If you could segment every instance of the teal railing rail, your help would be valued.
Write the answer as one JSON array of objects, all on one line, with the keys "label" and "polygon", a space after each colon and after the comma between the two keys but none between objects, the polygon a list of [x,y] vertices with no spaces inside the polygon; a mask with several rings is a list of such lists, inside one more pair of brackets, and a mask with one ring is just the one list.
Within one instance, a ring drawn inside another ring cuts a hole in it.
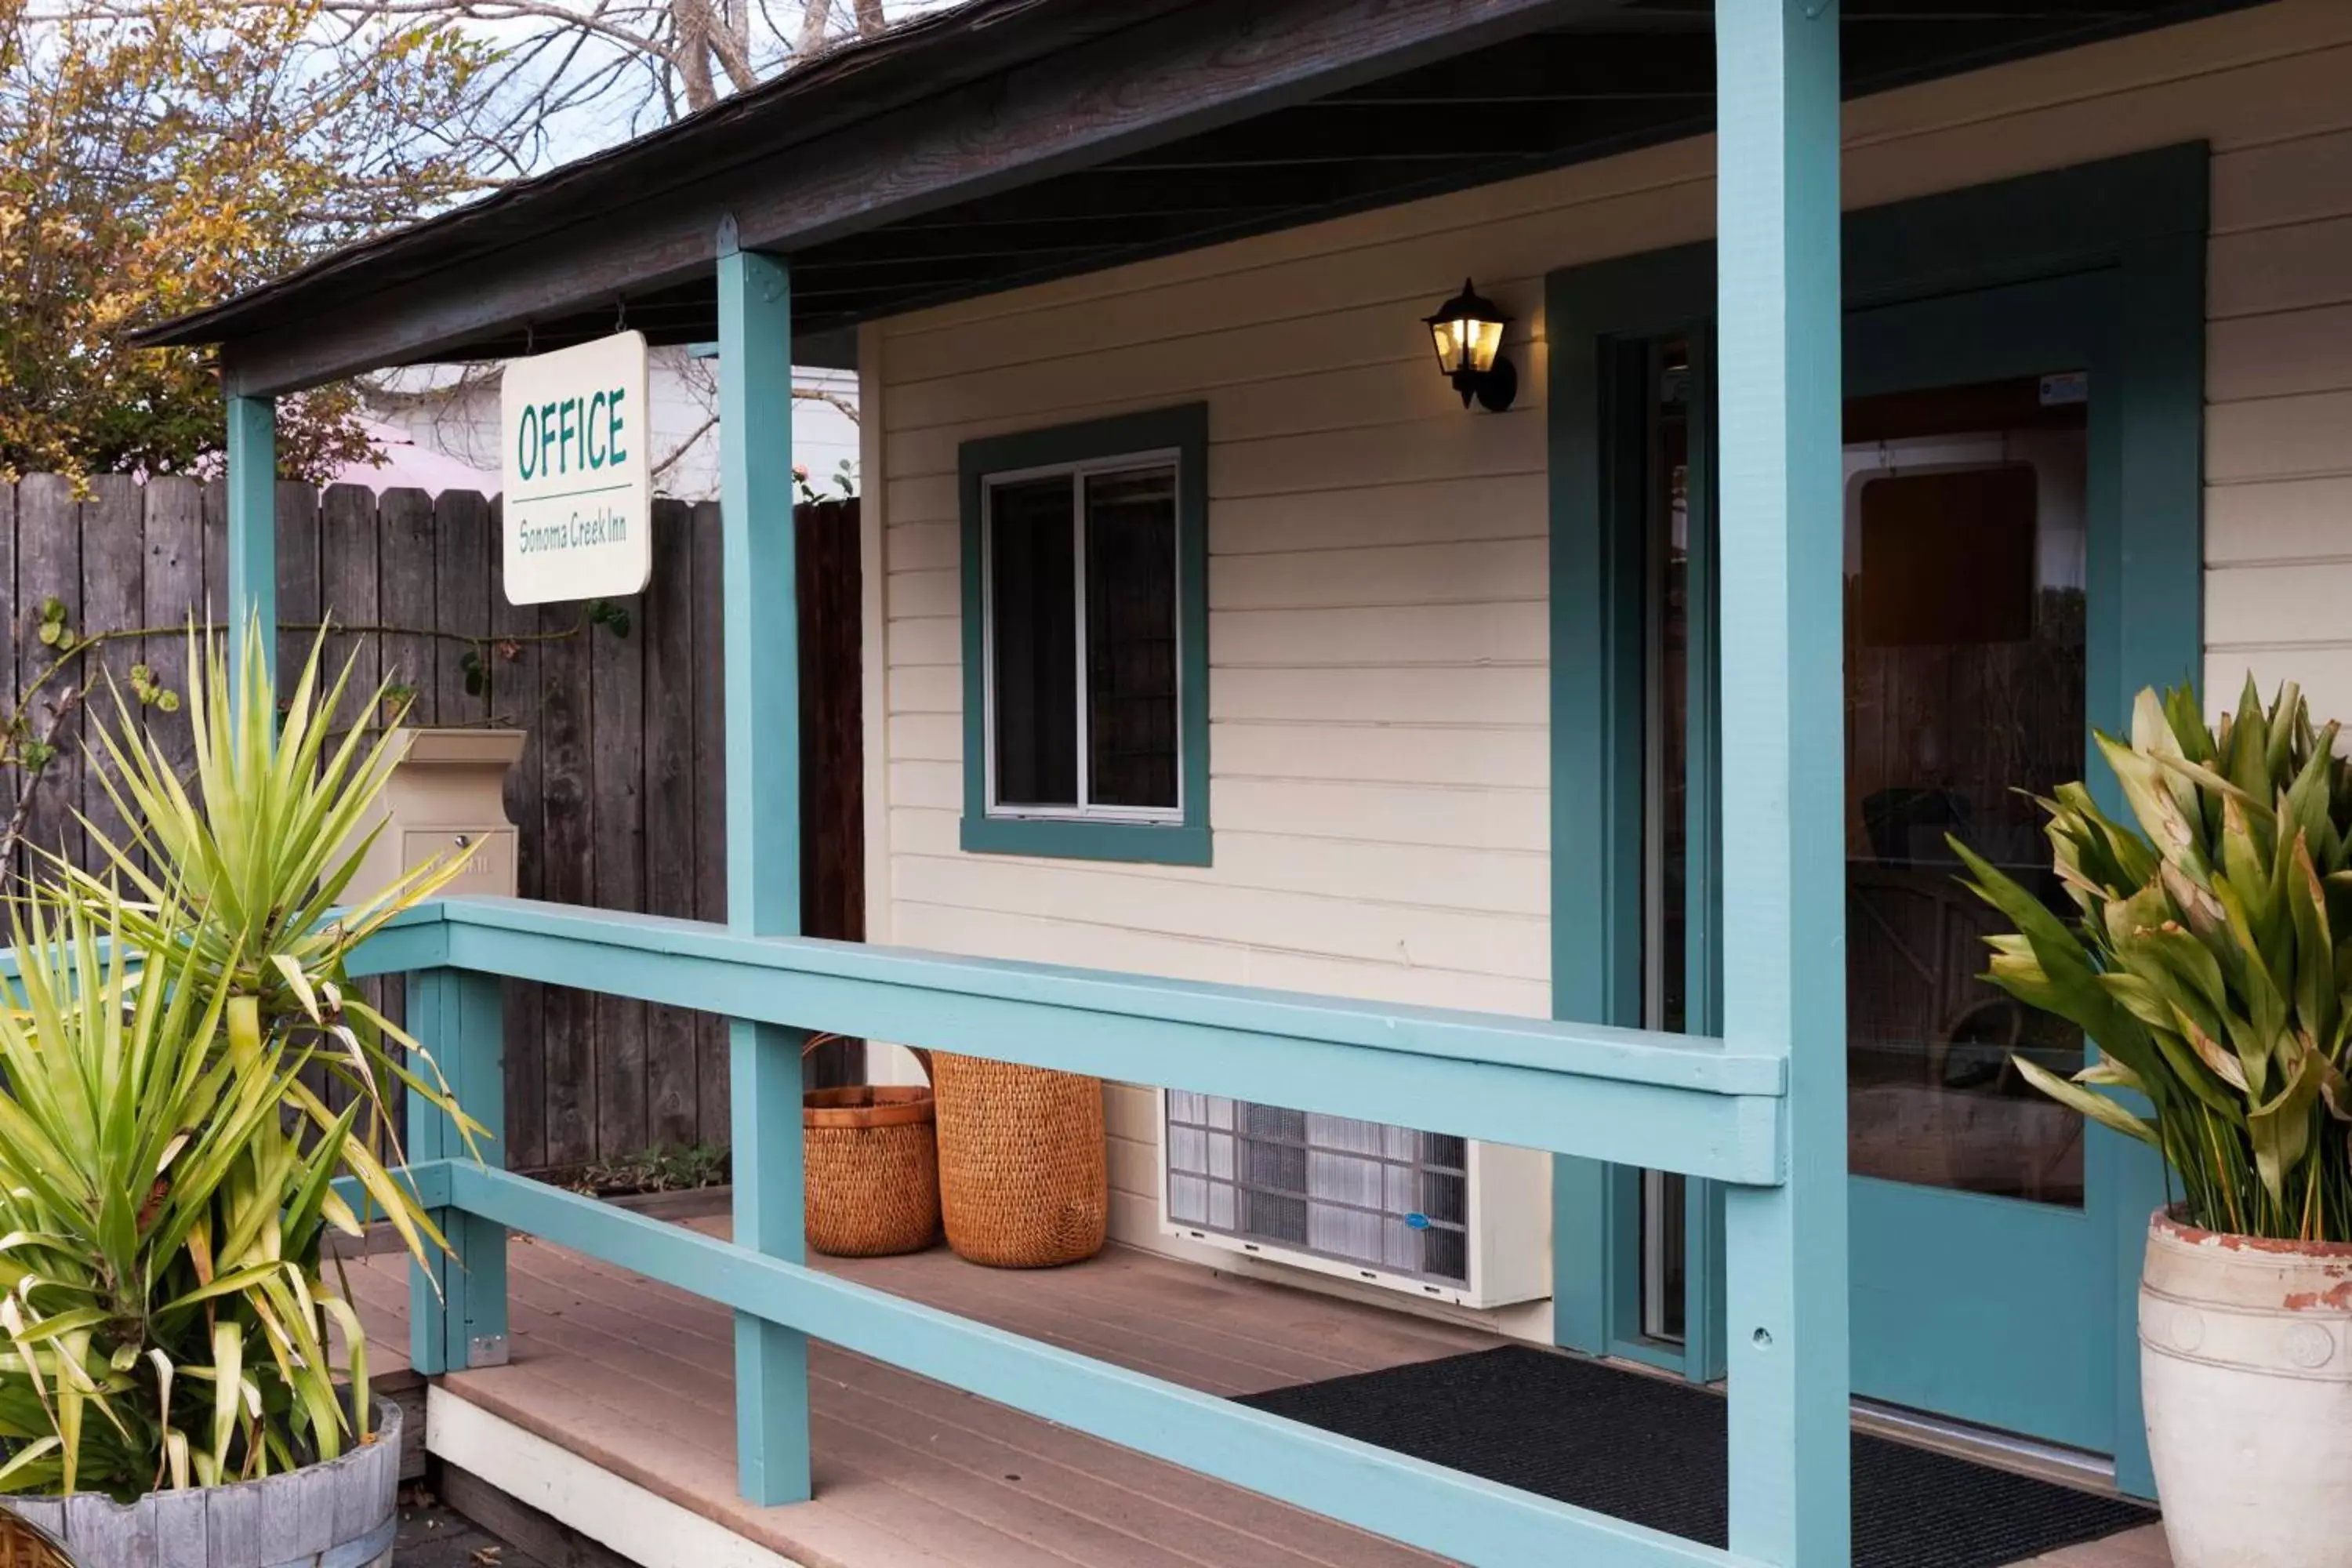
[{"label": "teal railing rail", "polygon": [[[1748,1050],[1662,1035],[1431,1012],[767,937],[795,921],[800,842],[791,453],[792,288],[788,258],[744,249],[731,212],[713,233],[722,421],[722,465],[729,929],[515,903],[447,902],[372,941],[374,969],[414,973],[410,1016],[475,1116],[500,1124],[499,978],[515,975],[730,1016],[736,1166],[734,1244],[666,1227],[471,1162],[429,1114],[410,1129],[411,1174],[441,1209],[457,1256],[415,1291],[411,1350],[423,1371],[455,1369],[505,1330],[504,1232],[520,1227],[726,1302],[737,1312],[738,1469],[746,1497],[772,1504],[809,1495],[805,1339],[812,1334],[1177,1463],[1475,1564],[1740,1564],[1839,1568],[1850,1562],[1840,689],[1842,604],[1839,16],[1835,0],[1715,0],[1719,613],[1724,1032]],[[822,1028],[1391,1121],[1715,1180],[1724,1191],[1730,1549],[1715,1550],[1460,1476],[1036,1344],[813,1272],[803,1263],[797,1039]],[[233,618],[274,624],[274,383],[269,339],[227,346],[229,588]],[[1590,476],[1600,458],[1564,426],[1548,448],[1555,486]],[[438,315],[413,305],[403,352],[429,358]],[[1579,553],[1555,546],[1554,594],[1579,592]],[[1600,810],[1584,781],[1564,780],[1563,811]],[[1486,7],[1458,5],[1462,26],[1482,26]]]},{"label": "teal railing rail", "polygon": [[[803,939],[746,937],[717,926],[516,900],[453,899],[409,916],[362,949],[363,973],[409,973],[411,1021],[473,1114],[496,1129],[501,1118],[499,980],[529,979],[801,1030],[830,1030],[1683,1172],[1745,1188],[1771,1188],[1784,1179],[1785,1059],[1687,1037],[1225,987]],[[1474,1563],[1732,1564],[1756,1561],[1411,1459],[1016,1336],[806,1268],[797,1246],[764,1249],[704,1237],[509,1173],[464,1155],[436,1111],[412,1101],[409,1173],[446,1223],[457,1256],[413,1296],[411,1354],[422,1371],[457,1370],[505,1329],[504,1233],[519,1229],[664,1281],[797,1334],[821,1339],[1058,1423],[1378,1532]],[[763,1109],[758,1189],[736,1199],[800,1215],[797,1099]],[[739,1411],[745,1433],[806,1441],[805,1384],[775,1408]],[[1745,1409],[1738,1428],[1769,1429],[1773,1412]],[[749,1397],[774,1403],[773,1385],[752,1384]],[[1734,1498],[1744,1445],[1734,1436]]]}]

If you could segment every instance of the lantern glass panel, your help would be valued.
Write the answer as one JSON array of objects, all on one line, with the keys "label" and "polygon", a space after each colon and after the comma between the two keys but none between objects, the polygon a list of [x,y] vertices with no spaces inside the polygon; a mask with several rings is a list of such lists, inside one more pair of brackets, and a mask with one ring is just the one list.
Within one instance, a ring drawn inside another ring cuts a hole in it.
[{"label": "lantern glass panel", "polygon": [[1492,371],[1499,349],[1504,325],[1500,321],[1484,321],[1475,320],[1463,324],[1466,337],[1466,350],[1471,369],[1482,374]]},{"label": "lantern glass panel", "polygon": [[1452,375],[1462,368],[1465,352],[1468,342],[1470,323],[1460,320],[1447,319],[1430,322],[1442,374]]},{"label": "lantern glass panel", "polygon": [[1504,322],[1459,316],[1433,321],[1430,324],[1442,373],[1450,376],[1465,369],[1482,374],[1492,369],[1500,345]]}]

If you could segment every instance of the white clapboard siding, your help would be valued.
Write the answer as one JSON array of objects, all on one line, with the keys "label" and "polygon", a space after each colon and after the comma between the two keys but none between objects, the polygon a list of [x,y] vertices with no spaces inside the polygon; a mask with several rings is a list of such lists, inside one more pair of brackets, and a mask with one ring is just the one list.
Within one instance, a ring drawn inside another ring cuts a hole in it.
[{"label": "white clapboard siding", "polygon": [[[2216,405],[2252,400],[2344,391],[2352,387],[2352,302],[2211,321],[2208,331],[2207,394]],[[2347,148],[2346,158],[2352,162],[2352,148]]]},{"label": "white clapboard siding", "polygon": [[[1299,609],[1439,604],[1481,604],[1541,599],[1549,542],[1542,538],[1464,541],[1438,538],[1400,545],[1298,552],[1269,552],[1222,558],[1212,555],[1209,582],[1212,608],[1220,610]],[[1443,527],[1441,510],[1433,526]],[[1222,650],[1211,649],[1213,662]]]},{"label": "white clapboard siding", "polygon": [[[1548,862],[1540,852],[1381,844],[1373,855],[1359,841],[1247,832],[1229,828],[1219,831],[1215,868],[1113,868],[1109,874],[1183,879],[1213,878],[1228,887],[1315,893],[1343,901],[1423,905],[1543,916],[1547,910]],[[957,813],[900,806],[891,810],[887,828],[895,851],[899,856],[955,855],[961,828]]]},{"label": "white clapboard siding", "polygon": [[1431,515],[1442,512],[1450,520],[1446,538],[1457,542],[1546,537],[1547,481],[1544,473],[1454,475],[1440,481],[1367,486],[1349,475],[1324,489],[1276,497],[1223,499],[1210,514],[1209,533],[1212,552],[1219,556],[1401,546],[1428,540]]},{"label": "white clapboard siding", "polygon": [[891,670],[919,668],[961,667],[961,616],[945,615],[937,616],[893,616],[890,621],[890,657],[885,668]]},{"label": "white clapboard siding", "polygon": [[894,896],[941,907],[967,909],[981,916],[1007,912],[1144,934],[1160,932],[1213,942],[1245,936],[1254,949],[1542,981],[1548,974],[1548,921],[1527,914],[1500,915],[1406,904],[1338,905],[1322,894],[1228,887],[1214,879],[1146,879],[1105,873],[1099,867],[995,857],[904,857],[894,864]]},{"label": "white clapboard siding", "polygon": [[2233,707],[2249,671],[2265,689],[2288,678],[2302,683],[2320,716],[2352,719],[2352,618],[2344,610],[2352,583],[2352,95],[2343,76],[2331,92],[2301,100],[2310,129],[2237,149],[2216,138],[2209,293],[2206,561],[2207,697],[2211,708]]},{"label": "white clapboard siding", "polygon": [[[1437,604],[1238,606],[1213,613],[1209,627],[1213,662],[1220,668],[1314,665],[1342,667],[1377,661],[1400,665],[1543,664],[1549,656],[1547,602],[1537,587],[1507,583],[1489,585],[1486,596]],[[1339,552],[1320,552],[1289,559],[1317,563]],[[1230,586],[1243,574],[1229,562],[1223,577]],[[1494,595],[1525,591],[1525,598],[1508,599]]]},{"label": "white clapboard siding", "polygon": [[[2207,478],[2210,484],[2256,483],[2337,475],[2352,469],[2352,451],[2346,439],[2352,432],[2352,391],[2294,395],[2210,405],[2207,422]],[[2352,266],[2352,252],[2347,252],[2347,266]]]},{"label": "white clapboard siding", "polygon": [[902,665],[888,671],[888,698],[892,715],[960,715],[961,709],[961,670],[954,664]]},{"label": "white clapboard siding", "polygon": [[[1419,724],[1383,719],[1349,727],[1313,721],[1230,721],[1212,727],[1214,773],[1219,777],[1333,778],[1387,783],[1423,782],[1459,786],[1545,790],[1549,777],[1548,731],[1533,724],[1518,728],[1439,722]],[[1458,672],[1439,669],[1428,673],[1450,679]]]},{"label": "white clapboard siding", "polygon": [[[1706,238],[1713,224],[1712,142],[1703,139],[943,307],[869,326],[863,334],[870,504],[887,626],[870,633],[887,702],[868,717],[875,862],[868,927],[877,940],[1201,979],[1541,1015],[1549,1006],[1548,541],[1542,279],[1553,268]],[[1858,207],[2200,138],[2213,148],[2207,447],[2208,676],[2229,701],[2244,669],[2303,679],[2324,710],[2351,717],[2352,497],[2352,2],[2284,0],[2280,4],[1885,94],[1846,106],[1846,202]],[[971,438],[1192,401],[1209,408],[1213,866],[1164,868],[961,854],[962,749],[957,453]],[[1507,416],[1465,414],[1433,368],[1418,319],[1468,275],[1514,311],[1521,403]],[[1155,1129],[1148,1090],[1108,1089],[1116,1234],[1154,1246]]]},{"label": "white clapboard siding", "polygon": [[1286,669],[1253,667],[1212,671],[1211,720],[1287,721],[1297,725],[1361,723],[1507,725],[1534,721],[1542,714],[1549,683],[1543,667],[1472,665],[1453,666],[1410,665],[1339,668],[1318,665]]},{"label": "white clapboard siding", "polygon": [[2341,558],[2347,551],[2347,519],[2352,519],[2352,475],[2306,479],[2269,481],[2258,484],[2209,487],[2206,504],[2206,552],[2209,570],[2209,594],[2224,580],[2218,569],[2234,565],[2305,563]]}]

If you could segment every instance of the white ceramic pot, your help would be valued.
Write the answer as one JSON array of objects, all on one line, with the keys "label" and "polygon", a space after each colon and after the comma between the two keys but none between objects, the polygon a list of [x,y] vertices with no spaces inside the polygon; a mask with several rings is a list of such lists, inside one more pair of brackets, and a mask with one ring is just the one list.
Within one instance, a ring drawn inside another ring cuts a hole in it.
[{"label": "white ceramic pot", "polygon": [[2202,1231],[2159,1212],[2152,1218],[2139,1300],[2144,1405],[2152,1462],[2175,1568],[2352,1568],[2352,1246],[2278,1242]]}]

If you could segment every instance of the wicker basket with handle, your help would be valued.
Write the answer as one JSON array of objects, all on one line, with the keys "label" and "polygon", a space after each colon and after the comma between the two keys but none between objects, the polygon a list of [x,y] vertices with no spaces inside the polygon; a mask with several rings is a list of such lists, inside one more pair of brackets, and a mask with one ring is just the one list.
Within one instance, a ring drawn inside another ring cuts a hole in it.
[{"label": "wicker basket with handle", "polygon": [[[931,1246],[940,1235],[940,1198],[933,1093],[928,1086],[853,1086],[806,1091],[803,1096],[804,1211],[807,1243],[815,1251],[831,1256],[868,1257],[914,1252]],[[803,1050],[812,1050],[828,1037],[816,1036]]]},{"label": "wicker basket with handle", "polygon": [[966,1260],[999,1268],[1042,1268],[1077,1262],[1098,1252],[1106,1240],[1108,1212],[1107,1158],[1100,1080],[1018,1064],[940,1052],[931,1063],[937,1102],[941,1208],[949,1243]]}]

